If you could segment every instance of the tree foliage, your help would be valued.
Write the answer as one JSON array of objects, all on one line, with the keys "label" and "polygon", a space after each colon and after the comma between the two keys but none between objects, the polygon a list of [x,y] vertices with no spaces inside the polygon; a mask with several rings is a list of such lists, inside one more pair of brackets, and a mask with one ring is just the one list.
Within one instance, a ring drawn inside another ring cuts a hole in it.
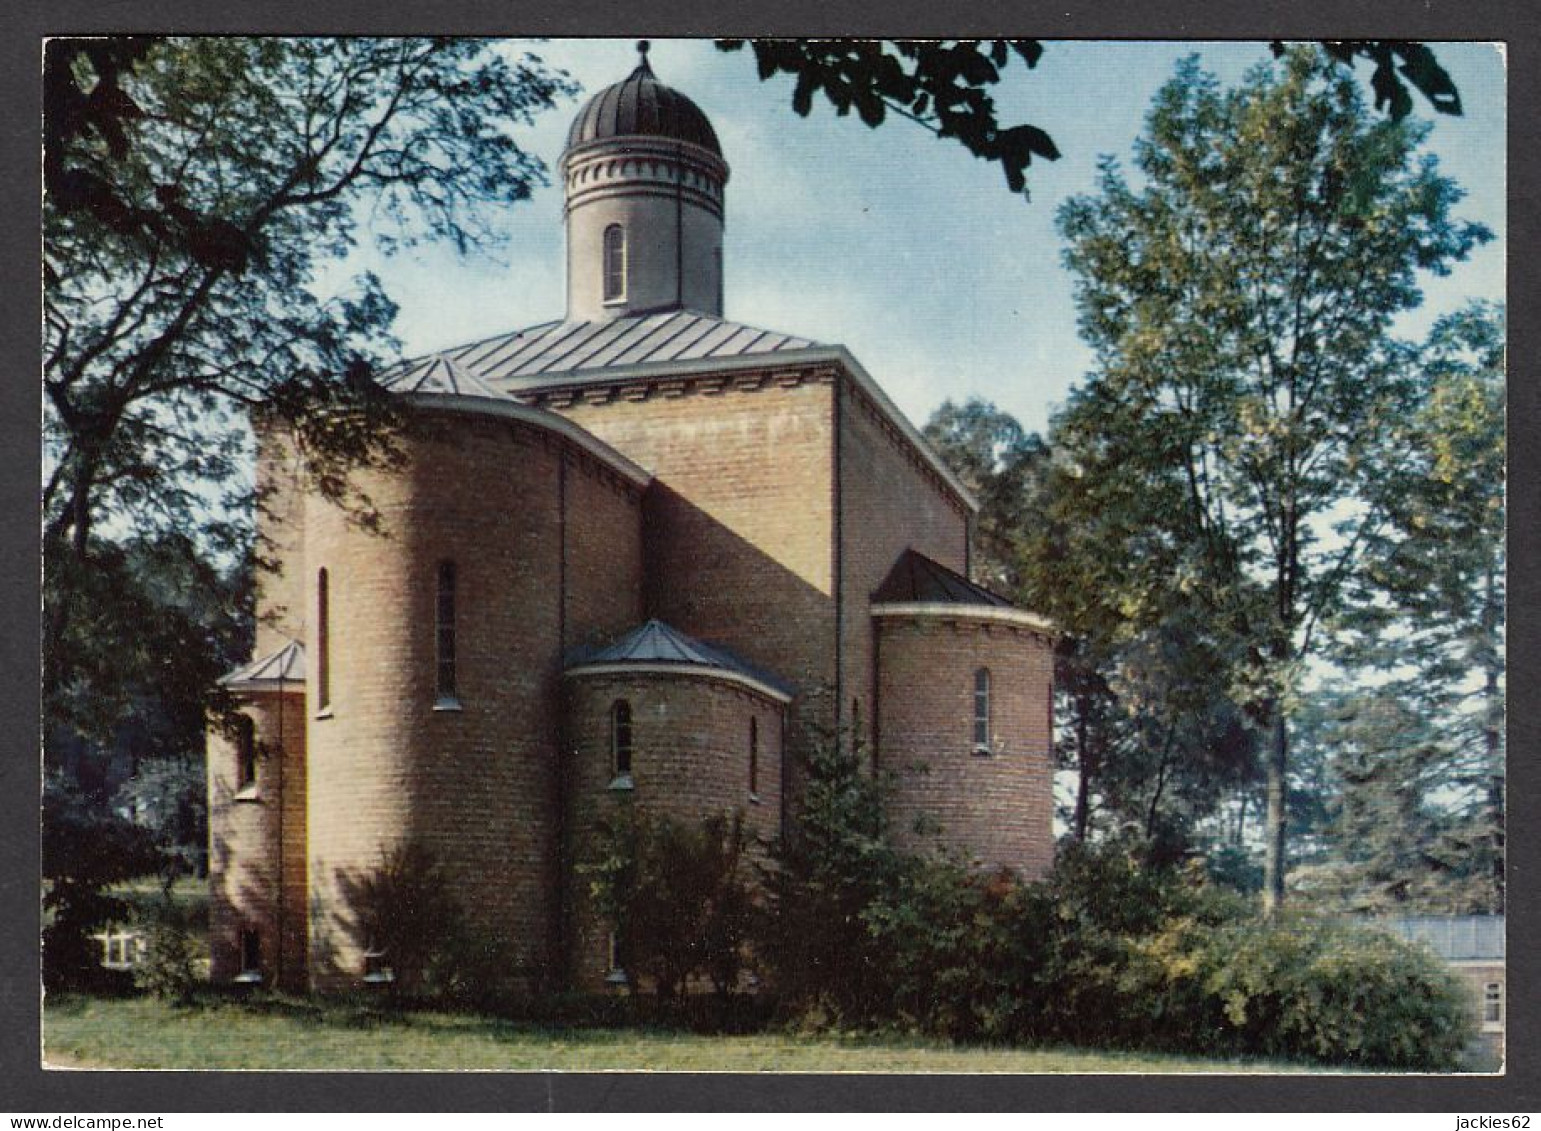
[{"label": "tree foliage", "polygon": [[1248,779],[1255,769],[1254,744],[1228,696],[1214,642],[1181,587],[1184,549],[1160,533],[1156,516],[1165,498],[1158,489],[1133,489],[1102,464],[1095,446],[1105,422],[1091,415],[1062,418],[1047,442],[1025,433],[1017,421],[986,402],[944,403],[927,424],[925,434],[982,501],[977,526],[976,576],[1053,620],[1062,633],[1055,656],[1060,764],[1076,772],[1077,792],[1068,820],[1074,839],[1085,840],[1098,816],[1108,829],[1133,824],[1169,852],[1180,853],[1221,792]]},{"label": "tree foliage", "polygon": [[364,375],[390,355],[393,306],[374,278],[365,276],[332,298],[322,294],[323,269],[351,246],[362,222],[389,248],[421,238],[446,239],[462,250],[497,235],[493,208],[525,199],[543,171],[509,133],[571,88],[530,55],[510,62],[485,41],[445,39],[210,39],[50,40],[45,57],[44,344],[45,427],[44,546],[50,582],[45,621],[45,693],[50,706],[74,683],[108,687],[86,653],[68,646],[72,620],[114,615],[110,597],[93,591],[99,564],[127,531],[153,541],[174,533],[205,554],[228,559],[246,542],[249,494],[247,410],[271,413],[300,437],[322,490],[343,491],[340,469],[377,453],[390,414]]},{"label": "tree foliage", "polygon": [[[990,93],[1015,63],[1033,70],[1045,51],[1038,39],[950,40],[857,40],[719,39],[720,50],[737,51],[750,44],[762,82],[782,73],[795,77],[791,106],[801,117],[810,114],[815,96],[822,92],[841,117],[854,111],[869,128],[881,125],[890,113],[922,126],[940,138],[957,140],[971,155],[1000,165],[1010,191],[1027,196],[1026,171],[1034,158],[1057,160],[1059,147],[1044,129],[1030,124],[1002,125]],[[1439,113],[1460,115],[1462,107],[1454,83],[1425,43],[1382,40],[1322,40],[1325,57],[1351,68],[1357,59],[1369,60],[1376,107],[1398,122],[1412,112],[1411,86]],[[1287,52],[1286,44],[1276,40],[1269,46],[1277,57]]]},{"label": "tree foliage", "polygon": [[892,995],[888,956],[870,929],[869,914],[897,885],[907,863],[890,838],[888,800],[892,793],[892,776],[871,766],[869,754],[853,729],[819,732],[797,755],[804,759],[802,798],[786,837],[777,844],[767,881],[770,910],[759,951],[779,994],[794,1012],[817,1011],[856,1022],[883,1014]]},{"label": "tree foliage", "polygon": [[100,949],[90,935],[103,924],[126,921],[131,910],[126,902],[109,891],[113,885],[154,871],[159,857],[150,833],[110,810],[101,796],[93,796],[58,772],[45,777],[42,811],[42,865],[44,892],[43,968],[45,984],[52,988],[84,988],[101,981]]},{"label": "tree foliage", "polygon": [[1478,303],[1437,321],[1417,361],[1428,390],[1409,424],[1407,450],[1376,479],[1377,503],[1387,518],[1367,542],[1365,571],[1356,579],[1356,600],[1336,626],[1334,656],[1345,676],[1327,698],[1325,742],[1338,796],[1326,828],[1342,859],[1334,869],[1312,873],[1313,895],[1352,907],[1445,913],[1502,912],[1504,902],[1505,749],[1504,736],[1506,563],[1505,514],[1504,322],[1502,308]]},{"label": "tree foliage", "polygon": [[1418,148],[1425,131],[1411,121],[1372,121],[1351,82],[1313,50],[1298,49],[1226,92],[1190,59],[1158,96],[1134,158],[1143,183],[1135,188],[1107,161],[1098,193],[1068,201],[1059,216],[1067,265],[1076,276],[1081,332],[1096,354],[1096,370],[1073,400],[1062,428],[1081,422],[1085,445],[1126,491],[1162,500],[1154,523],[1134,532],[1120,563],[1144,560],[1148,551],[1169,557],[1192,631],[1206,635],[1229,674],[1233,700],[1269,733],[1266,898],[1283,897],[1289,732],[1303,662],[1317,651],[1324,625],[1349,601],[1349,582],[1364,569],[1366,541],[1385,520],[1374,482],[1407,446],[1405,428],[1423,392],[1405,350],[1390,334],[1391,319],[1419,302],[1417,270],[1443,272],[1489,233],[1452,215],[1461,193]]},{"label": "tree foliage", "polygon": [[633,987],[650,981],[658,997],[680,1003],[693,977],[709,979],[720,999],[736,993],[749,960],[748,943],[756,910],[746,854],[747,837],[741,812],[716,815],[695,824],[645,813],[627,802],[600,824],[580,873],[589,876],[589,893],[597,912],[614,927],[618,963]]}]

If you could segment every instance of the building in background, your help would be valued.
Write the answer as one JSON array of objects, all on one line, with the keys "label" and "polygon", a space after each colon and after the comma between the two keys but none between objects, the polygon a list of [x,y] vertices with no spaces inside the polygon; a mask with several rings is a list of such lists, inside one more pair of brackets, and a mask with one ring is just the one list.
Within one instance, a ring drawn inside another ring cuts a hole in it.
[{"label": "building in background", "polygon": [[1507,1014],[1505,917],[1501,915],[1473,916],[1411,916],[1372,920],[1373,924],[1408,942],[1423,945],[1450,968],[1467,992],[1477,1036],[1468,1058],[1473,1068],[1484,1071],[1501,1070],[1505,1059]]}]

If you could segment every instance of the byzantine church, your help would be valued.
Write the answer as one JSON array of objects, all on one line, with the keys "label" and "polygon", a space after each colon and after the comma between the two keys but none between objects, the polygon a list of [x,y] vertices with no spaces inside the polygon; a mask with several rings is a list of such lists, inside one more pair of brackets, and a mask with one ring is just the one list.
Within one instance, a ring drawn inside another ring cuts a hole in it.
[{"label": "byzantine church", "polygon": [[974,498],[846,348],[724,318],[723,263],[729,165],[706,113],[655,77],[645,53],[632,74],[594,95],[573,121],[559,167],[566,200],[566,316],[406,362],[379,377],[403,409],[398,460],[353,476],[380,520],[374,528],[309,486],[298,448],[281,429],[257,423],[261,534],[278,567],[261,578],[255,659],[222,680],[240,710],[235,724],[211,725],[208,745],[212,979],[326,991],[391,980],[390,958],[360,925],[359,894],[392,850],[411,843],[429,852],[470,924],[504,943],[514,975],[529,986],[601,991],[620,983],[610,927],[592,907],[580,865],[597,826],[619,804],[686,822],[737,811],[757,846],[786,834],[797,810],[807,752],[821,742],[846,742],[894,779],[892,826],[905,845],[1039,877],[1052,862],[1053,628],[969,579]]}]

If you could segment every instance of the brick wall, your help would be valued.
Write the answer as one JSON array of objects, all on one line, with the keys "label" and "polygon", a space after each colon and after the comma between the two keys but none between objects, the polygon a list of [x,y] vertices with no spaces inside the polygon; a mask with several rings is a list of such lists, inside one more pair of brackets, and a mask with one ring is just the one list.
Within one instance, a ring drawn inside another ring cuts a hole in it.
[{"label": "brick wall", "polygon": [[226,983],[241,972],[240,932],[251,929],[259,932],[263,979],[291,990],[304,989],[306,969],[306,795],[305,706],[302,686],[289,693],[261,692],[242,697],[241,712],[253,720],[257,752],[255,785],[241,789],[238,745],[219,726],[211,726],[208,736],[208,788],[211,979]]},{"label": "brick wall", "polygon": [[[714,679],[680,675],[574,675],[568,679],[570,788],[574,857],[580,860],[591,854],[596,823],[619,805],[630,803],[650,814],[693,823],[711,815],[741,810],[758,853],[780,831],[783,705],[749,690]],[[609,925],[596,917],[583,877],[575,879],[573,894],[573,941],[570,974],[577,988],[602,990],[608,970]],[[626,699],[633,710],[632,790],[613,789],[610,712],[615,700]],[[759,751],[758,791],[753,799],[749,791],[749,719],[757,720]]]},{"label": "brick wall", "polygon": [[[703,376],[656,384],[551,391],[534,399],[570,418],[656,475],[644,501],[646,612],[697,638],[723,645],[806,692],[833,686],[835,676],[833,501],[834,469],[833,366]],[[798,696],[789,722],[794,745],[810,723],[827,729],[829,700]]]},{"label": "brick wall", "polygon": [[304,489],[298,454],[286,431],[258,420],[255,424],[257,440],[256,485],[259,503],[257,554],[260,558],[273,566],[256,571],[256,637],[253,656],[261,657],[277,651],[290,641],[304,638]]},{"label": "brick wall", "polygon": [[[941,847],[978,859],[982,864],[1012,866],[1029,879],[1043,875],[1052,864],[1053,760],[1049,713],[1052,684],[1052,647],[1044,637],[1016,626],[958,618],[878,617],[878,716],[880,764],[898,775],[892,822],[899,841],[917,848]],[[991,670],[991,752],[987,757],[974,753],[974,675],[979,666]],[[940,826],[938,834],[921,836],[912,831],[919,816]]]},{"label": "brick wall", "polygon": [[545,402],[656,475],[645,502],[647,613],[701,639],[722,644],[798,683],[826,681],[832,674],[832,420],[830,378],[770,371],[645,388],[592,389],[547,395]]},{"label": "brick wall", "polygon": [[869,599],[904,550],[911,548],[960,573],[967,573],[968,515],[964,505],[853,382],[847,379],[841,385],[840,434],[840,499],[841,677],[840,717],[849,726],[852,701],[857,702],[864,742],[872,740],[874,663]]},{"label": "brick wall", "polygon": [[[473,929],[511,942],[518,967],[530,985],[557,959],[560,881],[557,757],[562,636],[568,618],[579,636],[612,631],[636,620],[639,611],[640,503],[636,490],[543,430],[507,421],[422,413],[403,444],[406,460],[396,471],[356,477],[383,519],[380,533],[363,530],[336,507],[313,498],[307,503],[307,608],[314,612],[317,570],[329,570],[331,668],[331,717],[312,717],[310,882],[314,904],[312,977],[320,987],[346,984],[362,973],[362,940],[349,931],[349,885],[377,867],[385,850],[411,839],[425,845],[445,868]],[[448,559],[456,564],[457,710],[437,702],[435,634],[438,565]],[[584,529],[584,555],[565,594],[567,524]],[[307,650],[313,691],[320,661],[316,625],[308,625]]]}]

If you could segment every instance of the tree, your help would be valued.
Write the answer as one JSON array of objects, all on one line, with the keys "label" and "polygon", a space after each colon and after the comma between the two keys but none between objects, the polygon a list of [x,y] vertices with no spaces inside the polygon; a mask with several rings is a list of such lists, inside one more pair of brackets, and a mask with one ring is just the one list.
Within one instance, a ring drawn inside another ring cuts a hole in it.
[{"label": "tree", "polygon": [[98,694],[110,685],[68,641],[72,621],[111,615],[112,592],[91,588],[100,564],[126,530],[147,538],[173,533],[216,561],[236,555],[248,536],[245,412],[259,409],[287,425],[305,447],[320,489],[346,491],[341,470],[379,451],[386,399],[362,378],[394,348],[388,332],[395,307],[368,275],[336,299],[313,292],[321,267],[347,250],[365,220],[387,248],[430,236],[467,249],[497,235],[489,207],[520,201],[543,174],[539,162],[521,150],[508,132],[573,88],[530,55],[509,63],[486,41],[446,39],[214,39],[50,40],[45,57],[45,421],[44,552],[49,579],[45,615],[45,701],[52,711],[83,680]]},{"label": "tree", "polygon": [[[1043,54],[1044,45],[1037,39],[956,40],[761,40],[750,41],[762,82],[782,73],[796,77],[791,105],[804,118],[811,112],[814,96],[822,91],[842,117],[854,109],[868,127],[879,127],[891,113],[923,127],[940,138],[957,140],[972,155],[1001,165],[1010,191],[1027,196],[1026,170],[1035,157],[1056,161],[1059,147],[1043,129],[1027,124],[1002,127],[988,89],[997,85],[1014,61],[1032,70]],[[1377,109],[1384,108],[1395,122],[1412,112],[1411,84],[1439,113],[1460,115],[1461,105],[1455,85],[1426,44],[1404,41],[1368,40],[1322,40],[1325,57],[1351,69],[1356,59],[1367,59],[1374,67],[1371,78]],[[721,51],[742,50],[745,40],[718,40]],[[1269,45],[1276,58],[1287,50],[1280,40]]]},{"label": "tree", "polygon": [[974,397],[961,405],[945,399],[922,428],[927,441],[981,502],[971,541],[974,580],[1002,594],[1014,594],[1022,585],[1019,543],[1028,528],[1034,495],[1049,453],[1039,436],[1027,432],[1015,418],[986,401]]},{"label": "tree", "polygon": [[899,887],[911,863],[891,842],[888,809],[893,782],[890,772],[872,770],[868,753],[854,729],[821,731],[802,752],[804,792],[788,836],[776,844],[766,882],[769,906],[758,950],[782,999],[794,1008],[831,1010],[839,1017],[859,1021],[888,1015],[894,988],[888,953],[877,937],[870,919]]},{"label": "tree", "polygon": [[[1113,161],[1105,162],[1099,192],[1067,202],[1059,216],[1067,266],[1076,275],[1080,329],[1097,358],[1081,401],[1098,406],[1102,443],[1120,456],[1101,468],[1132,493],[1158,489],[1165,504],[1139,542],[1184,548],[1186,605],[1227,665],[1235,700],[1268,735],[1265,904],[1275,908],[1283,898],[1290,729],[1303,664],[1319,650],[1323,626],[1350,601],[1350,582],[1365,569],[1366,543],[1388,518],[1375,483],[1406,449],[1404,429],[1423,392],[1405,349],[1390,334],[1392,318],[1418,304],[1417,270],[1444,271],[1490,234],[1452,216],[1461,193],[1418,148],[1427,130],[1409,121],[1372,121],[1352,83],[1315,49],[1302,48],[1252,72],[1238,89],[1226,92],[1190,58],[1158,95],[1135,153],[1141,187],[1130,187]],[[1118,562],[1138,561],[1140,550],[1132,541]]]},{"label": "tree", "polygon": [[45,984],[51,988],[85,987],[101,979],[100,952],[90,936],[102,924],[129,918],[128,902],[110,893],[111,886],[154,870],[159,856],[149,832],[109,810],[100,796],[95,796],[55,772],[45,776],[43,795],[42,873],[47,887],[44,896],[43,964]]},{"label": "tree", "polygon": [[1026,434],[1015,420],[986,402],[944,403],[926,426],[926,436],[981,500],[976,572],[1026,607],[1048,615],[1062,632],[1055,655],[1060,763],[1077,774],[1077,791],[1067,822],[1076,841],[1092,834],[1094,801],[1118,824],[1136,824],[1149,841],[1177,852],[1191,840],[1193,826],[1211,811],[1222,788],[1248,778],[1254,769],[1252,743],[1215,672],[1224,670],[1213,654],[1215,638],[1191,615],[1180,583],[1187,576],[1175,543],[1156,538],[1131,559],[1126,552],[1145,534],[1160,531],[1156,518],[1163,496],[1149,487],[1131,493],[1101,461],[1107,457],[1097,406],[1084,397],[1057,417],[1048,443]]},{"label": "tree", "polygon": [[1437,321],[1418,361],[1428,383],[1427,395],[1407,428],[1406,451],[1376,477],[1377,503],[1387,518],[1366,543],[1366,570],[1357,579],[1357,599],[1341,624],[1334,657],[1361,686],[1338,694],[1336,765],[1342,780],[1336,831],[1347,859],[1355,899],[1395,900],[1439,911],[1502,911],[1504,899],[1505,465],[1504,314],[1501,307],[1476,303]]}]

